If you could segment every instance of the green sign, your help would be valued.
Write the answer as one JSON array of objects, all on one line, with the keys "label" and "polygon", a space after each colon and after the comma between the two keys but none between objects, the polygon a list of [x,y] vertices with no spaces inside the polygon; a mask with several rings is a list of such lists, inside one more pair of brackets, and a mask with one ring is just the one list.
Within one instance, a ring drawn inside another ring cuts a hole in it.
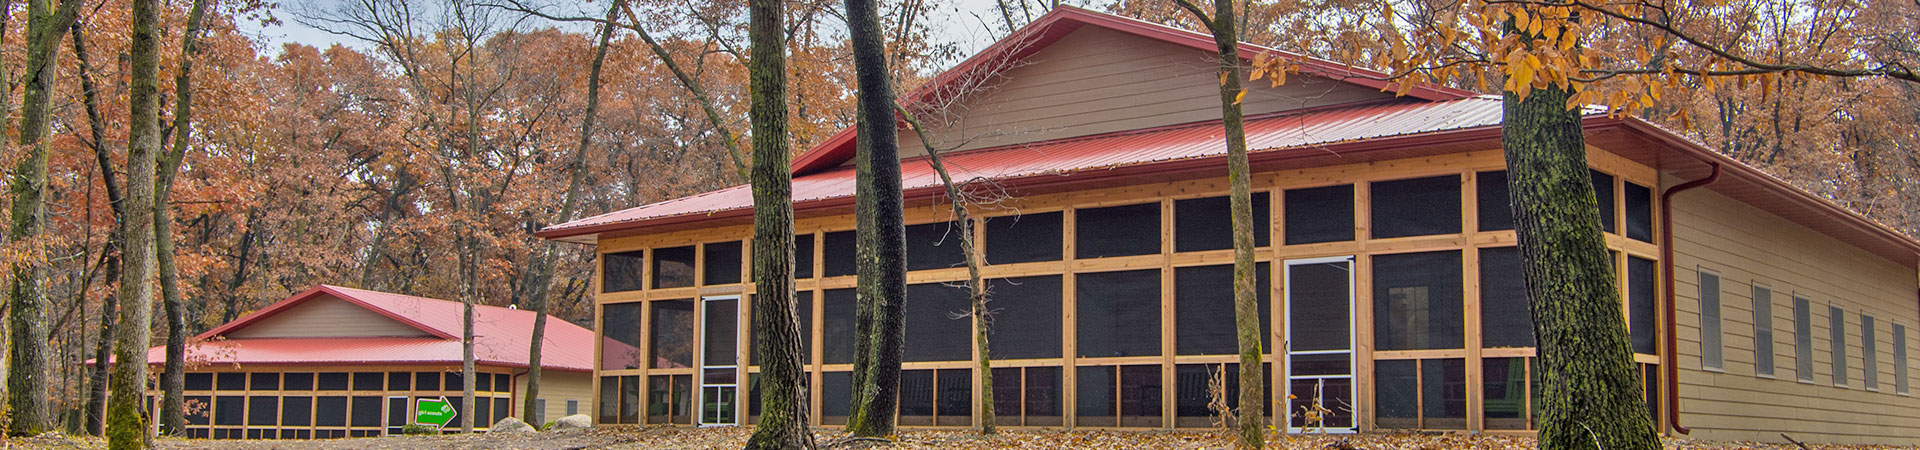
[{"label": "green sign", "polygon": [[437,399],[420,398],[416,400],[414,424],[428,425],[436,427],[443,427],[452,421],[457,415],[457,411],[444,395]]}]

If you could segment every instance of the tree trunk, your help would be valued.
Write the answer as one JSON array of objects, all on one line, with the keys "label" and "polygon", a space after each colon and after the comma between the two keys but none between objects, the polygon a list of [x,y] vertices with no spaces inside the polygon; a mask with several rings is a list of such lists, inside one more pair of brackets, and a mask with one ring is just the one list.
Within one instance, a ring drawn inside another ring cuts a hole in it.
[{"label": "tree trunk", "polygon": [[1539,448],[1547,450],[1591,449],[1622,450],[1649,450],[1661,448],[1648,414],[1635,370],[1614,273],[1597,220],[1599,210],[1591,182],[1579,113],[1566,107],[1570,92],[1560,88],[1534,89],[1523,99],[1511,92],[1505,94],[1502,142],[1506,156],[1511,201],[1538,343],[1544,404],[1539,406]]},{"label": "tree trunk", "polygon": [[185,423],[183,399],[185,346],[188,337],[185,327],[185,308],[179,293],[177,272],[174,259],[174,245],[169,197],[176,174],[184,159],[191,137],[191,88],[190,79],[193,57],[198,51],[198,39],[202,20],[211,0],[193,0],[183,38],[179,70],[175,77],[174,140],[172,148],[157,164],[153,222],[155,243],[155,255],[167,325],[166,359],[161,381],[161,432],[175,436],[184,432]]},{"label": "tree trunk", "polygon": [[904,218],[896,119],[876,1],[872,0],[846,0],[847,18],[857,77],[857,152],[856,161],[857,273],[856,350],[851,383],[853,389],[847,431],[855,436],[882,437],[893,435],[903,343],[903,317],[905,286]]},{"label": "tree trunk", "polygon": [[[544,412],[537,408],[542,372],[541,366],[545,324],[551,302],[550,293],[555,255],[559,243],[549,240],[531,268],[527,286],[527,298],[536,314],[530,342],[527,384],[522,411],[526,422],[537,427],[545,423]],[[625,0],[616,0],[609,8],[605,23],[600,28],[594,59],[590,66],[587,88],[587,103],[583,112],[580,136],[571,162],[568,185],[561,210],[554,223],[561,223],[572,219],[577,212],[580,195],[586,172],[585,164],[599,103],[600,77],[617,16]]]},{"label": "tree trunk", "polygon": [[976,364],[980,380],[976,388],[981,393],[979,402],[976,406],[981,422],[979,428],[982,435],[997,435],[997,431],[990,347],[989,343],[990,311],[987,307],[989,300],[988,293],[981,275],[982,260],[977,253],[973,223],[967,205],[968,199],[951,177],[938,150],[934,146],[923,125],[911,112],[896,106],[900,117],[907,122],[917,135],[929,157],[930,166],[934,169],[941,180],[956,221],[960,224],[959,230],[962,255],[966,259],[969,277],[967,285],[970,291],[971,311],[969,315],[973,322],[975,345],[978,350]]},{"label": "tree trunk", "polygon": [[[102,251],[105,279],[118,281],[121,270],[120,255],[124,223],[123,199],[110,151],[106,144],[105,123],[99,108],[99,93],[91,76],[92,69],[82,24],[76,20],[71,26],[71,40],[82,90],[83,106],[88,118],[95,160],[114,220],[114,226]],[[117,298],[111,291],[103,300],[100,316],[101,324],[93,358],[96,362],[88,371],[88,390],[82,415],[83,431],[88,434],[99,436],[104,434],[109,377],[110,357],[113,353],[117,315]]]},{"label": "tree trunk", "polygon": [[48,140],[50,101],[58,68],[57,60],[59,45],[80,4],[79,0],[63,0],[56,10],[51,0],[33,0],[28,3],[27,60],[19,126],[19,146],[27,152],[15,166],[8,186],[12,200],[8,238],[13,242],[25,243],[29,253],[27,258],[12,265],[8,294],[9,308],[8,402],[9,416],[8,433],[12,435],[35,435],[52,429],[53,417],[48,405],[50,364],[45,350],[48,336],[45,293],[42,285],[49,272],[38,246],[46,225],[45,199],[50,148]]},{"label": "tree trunk", "polygon": [[1262,409],[1268,402],[1263,383],[1262,357],[1264,353],[1260,334],[1252,212],[1250,170],[1241,101],[1244,92],[1238,48],[1238,26],[1233,1],[1216,1],[1211,20],[1200,8],[1183,0],[1180,4],[1208,26],[1217,45],[1220,80],[1219,92],[1227,150],[1230,213],[1234,260],[1233,285],[1239,380],[1238,405],[1235,415],[1238,434],[1237,447],[1245,449],[1263,449],[1266,420]]},{"label": "tree trunk", "polygon": [[132,5],[131,64],[131,90],[129,98],[129,144],[123,229],[122,272],[117,294],[122,303],[115,353],[111,384],[113,401],[109,402],[108,435],[110,450],[126,450],[148,447],[151,438],[143,411],[147,379],[146,354],[150,341],[154,243],[152,222],[153,218],[156,155],[160,149],[158,118],[158,5],[156,0],[134,0]]},{"label": "tree trunk", "polygon": [[795,301],[792,192],[790,166],[791,157],[786,112],[784,6],[781,0],[749,0],[751,56],[749,62],[751,139],[753,144],[750,180],[754,197],[753,258],[755,292],[752,310],[761,363],[761,418],[744,449],[808,449],[815,448],[808,421],[807,387],[802,368],[798,319]]}]

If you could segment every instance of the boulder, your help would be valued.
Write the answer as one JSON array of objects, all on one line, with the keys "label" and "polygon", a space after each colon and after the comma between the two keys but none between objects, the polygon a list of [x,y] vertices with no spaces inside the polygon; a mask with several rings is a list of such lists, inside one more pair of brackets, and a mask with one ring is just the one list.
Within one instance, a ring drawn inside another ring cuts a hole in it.
[{"label": "boulder", "polygon": [[576,414],[563,417],[555,420],[551,428],[555,430],[576,429],[581,429],[590,428],[594,425],[589,415],[581,414]]},{"label": "boulder", "polygon": [[490,433],[529,433],[538,431],[536,428],[516,418],[508,417],[491,426],[489,430]]}]

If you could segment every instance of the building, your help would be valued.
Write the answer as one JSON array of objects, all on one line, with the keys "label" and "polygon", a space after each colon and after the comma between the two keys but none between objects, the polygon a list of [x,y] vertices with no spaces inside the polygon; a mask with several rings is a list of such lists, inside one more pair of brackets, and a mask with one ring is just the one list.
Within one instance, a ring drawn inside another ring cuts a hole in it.
[{"label": "building", "polygon": [[[1212,40],[1205,35],[1063,6],[902,98],[911,104],[954,104],[931,131],[956,179],[992,179],[1012,195],[999,208],[983,210],[978,234],[998,316],[991,330],[996,414],[1003,426],[1109,428],[1206,427],[1209,373],[1234,366],[1225,168]],[[1280,413],[1275,426],[1355,431],[1409,429],[1525,432],[1534,426],[1534,343],[1506,192],[1499,98],[1428,87],[1397,97],[1363,70],[1302,58],[1300,71],[1279,87],[1253,82],[1245,99],[1258,232],[1270,410],[1298,412],[1315,398],[1334,410],[1323,424]],[[1719,440],[1776,440],[1782,431],[1807,441],[1907,444],[1920,437],[1920,404],[1910,396],[1919,242],[1645,121],[1590,113],[1585,118],[1593,182],[1649,407],[1663,431]],[[597,245],[600,423],[701,424],[752,422],[754,379],[749,316],[751,191],[741,186],[576,220],[538,232],[544,238]],[[965,427],[976,419],[971,323],[950,316],[967,309],[965,293],[941,284],[966,278],[940,185],[915,134],[902,133],[909,269],[900,424]],[[799,155],[793,165],[799,300],[816,423],[846,421],[854,330],[853,129]],[[1242,44],[1243,58],[1275,50]],[[1695,180],[1710,180],[1702,189],[1674,189]]]},{"label": "building", "polygon": [[[189,437],[221,439],[298,439],[376,436],[399,433],[410,422],[413,400],[446,397],[461,415],[473,414],[476,429],[483,429],[508,416],[520,417],[534,312],[491,306],[475,306],[476,403],[472,409],[462,406],[462,304],[457,302],[322,285],[196,336],[188,350],[184,389]],[[593,331],[550,316],[545,331],[541,402],[547,420],[592,409]],[[166,359],[164,347],[153,347],[147,357],[156,374]],[[458,429],[458,417],[449,429]]]}]

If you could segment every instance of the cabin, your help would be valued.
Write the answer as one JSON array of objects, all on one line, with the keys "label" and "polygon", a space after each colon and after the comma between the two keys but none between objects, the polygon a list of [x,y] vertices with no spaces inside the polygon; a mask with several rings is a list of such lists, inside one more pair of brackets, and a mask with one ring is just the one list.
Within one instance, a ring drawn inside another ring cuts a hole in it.
[{"label": "cabin", "polygon": [[[978,423],[975,355],[991,351],[995,421],[1009,428],[1171,429],[1209,427],[1208,381],[1224,370],[1226,383],[1263,382],[1273,426],[1296,432],[1419,430],[1526,433],[1534,429],[1540,379],[1500,147],[1502,99],[1443,87],[1387,92],[1379,73],[1296,56],[1301,70],[1278,87],[1255,81],[1243,101],[1252,166],[1264,355],[1261,380],[1237,380],[1225,154],[1210,36],[1082,9],[1062,6],[901,98],[911,108],[942,107],[921,117],[956,180],[988,180],[1007,196],[973,211],[994,311],[989,348],[975,347],[965,291],[952,285],[968,277],[945,196],[917,134],[903,128],[901,147],[907,229],[906,347],[897,420],[907,427],[967,427]],[[1920,242],[1645,120],[1588,111],[1583,116],[1591,178],[1648,409],[1663,433],[1706,439],[1774,441],[1784,432],[1802,440],[1839,443],[1910,443],[1920,436],[1920,402],[1911,397],[1912,327],[1920,324]],[[604,424],[743,425],[757,418],[750,279],[751,191],[739,186],[556,224],[537,235],[597,248],[597,422]],[[797,157],[792,166],[799,307],[814,424],[844,425],[849,408],[855,301],[854,130],[849,128]],[[1242,43],[1241,57],[1283,52]],[[1324,407],[1320,420],[1302,412]]]},{"label": "cabin", "polygon": [[[506,417],[521,417],[535,312],[492,306],[475,306],[476,401],[471,408],[463,405],[462,303],[327,285],[320,285],[196,336],[187,349],[183,396],[187,404],[187,437],[219,439],[312,439],[398,435],[412,420],[416,400],[447,398],[457,413],[445,430],[458,431],[459,415],[471,415],[479,431]],[[546,421],[592,410],[594,332],[549,315],[542,352],[542,379],[539,406]],[[158,373],[167,358],[164,345],[147,351],[152,373]],[[150,392],[149,405],[159,392]]]}]

